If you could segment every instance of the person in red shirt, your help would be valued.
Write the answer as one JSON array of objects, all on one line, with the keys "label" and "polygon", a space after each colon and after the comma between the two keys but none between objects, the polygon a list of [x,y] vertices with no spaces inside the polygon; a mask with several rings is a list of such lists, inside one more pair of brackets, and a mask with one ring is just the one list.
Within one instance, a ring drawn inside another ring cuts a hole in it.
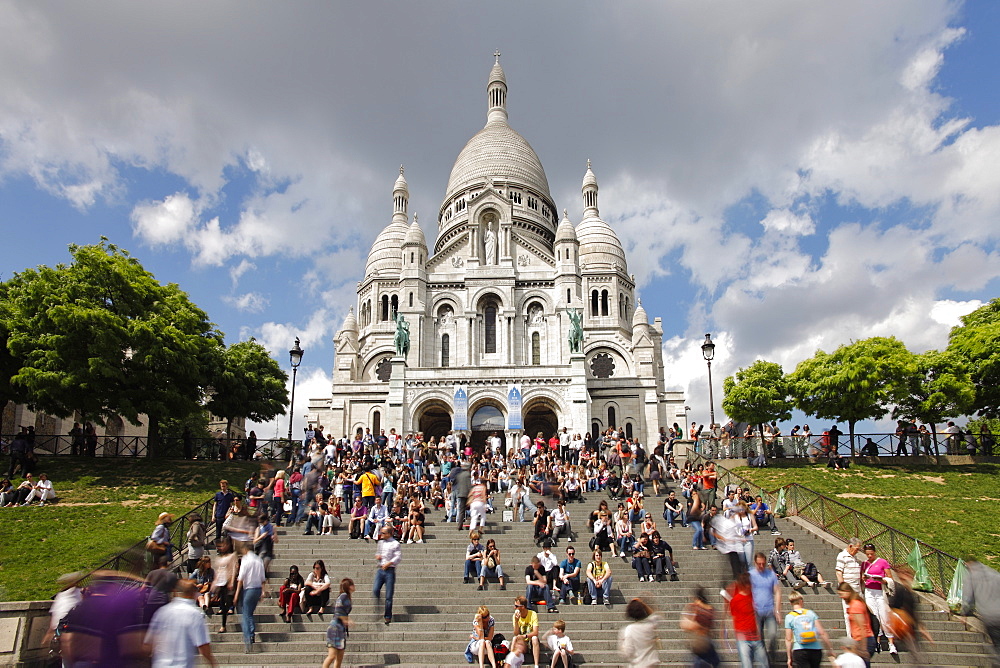
[{"label": "person in red shirt", "polygon": [[717,477],[716,467],[714,462],[710,462],[707,466],[702,478],[702,484],[706,494],[705,503],[708,508],[716,505]]},{"label": "person in red shirt", "polygon": [[741,668],[767,668],[769,664],[764,644],[758,629],[757,619],[753,603],[753,599],[749,573],[745,572],[740,573],[735,582],[726,589],[725,593],[737,643],[738,654]]}]

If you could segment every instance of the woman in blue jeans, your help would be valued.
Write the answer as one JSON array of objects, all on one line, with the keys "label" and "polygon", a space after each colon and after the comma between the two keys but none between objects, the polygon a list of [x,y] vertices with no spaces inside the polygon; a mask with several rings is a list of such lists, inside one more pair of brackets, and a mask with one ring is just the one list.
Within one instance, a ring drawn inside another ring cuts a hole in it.
[{"label": "woman in blue jeans", "polygon": [[703,509],[701,502],[700,495],[695,492],[692,496],[693,503],[687,514],[687,519],[688,523],[693,529],[692,548],[700,550],[706,548],[704,544]]}]

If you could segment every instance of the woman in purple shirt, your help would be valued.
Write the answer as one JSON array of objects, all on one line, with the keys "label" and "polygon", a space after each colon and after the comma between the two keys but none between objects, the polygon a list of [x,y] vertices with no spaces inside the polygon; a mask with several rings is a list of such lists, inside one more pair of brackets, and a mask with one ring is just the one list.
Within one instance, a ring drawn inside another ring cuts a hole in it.
[{"label": "woman in purple shirt", "polygon": [[887,639],[890,654],[897,654],[894,638],[888,624],[889,618],[889,610],[885,588],[885,580],[893,578],[891,566],[887,560],[877,556],[876,547],[873,543],[864,544],[864,550],[867,560],[862,565],[862,575],[864,584],[866,604],[879,621],[883,634]]}]

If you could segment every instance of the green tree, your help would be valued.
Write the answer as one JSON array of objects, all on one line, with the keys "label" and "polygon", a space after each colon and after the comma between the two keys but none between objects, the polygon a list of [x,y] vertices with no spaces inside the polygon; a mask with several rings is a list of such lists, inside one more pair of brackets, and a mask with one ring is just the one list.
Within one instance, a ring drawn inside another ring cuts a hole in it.
[{"label": "green tree", "polygon": [[5,283],[0,283],[0,411],[11,400],[20,401],[16,386],[12,385],[12,378],[19,370],[22,365],[21,361],[11,353],[9,345],[9,331],[7,321],[3,314],[6,308],[9,286]]},{"label": "green tree", "polygon": [[931,350],[913,357],[913,365],[905,393],[899,400],[892,413],[893,418],[911,418],[930,424],[937,456],[937,436],[936,425],[948,418],[966,414],[970,410],[975,398],[975,388],[964,362],[958,354],[946,351]]},{"label": "green tree", "polygon": [[791,402],[789,398],[788,383],[780,364],[759,360],[747,368],[738,370],[734,376],[725,377],[723,384],[724,394],[722,406],[727,416],[738,422],[747,422],[757,425],[761,440],[761,452],[764,452],[764,424],[771,421],[788,420],[791,416]]},{"label": "green tree", "polygon": [[199,406],[217,348],[221,347],[222,335],[176,284],[161,285],[136,259],[103,238],[99,245],[70,246],[73,263],[53,267],[42,266],[15,274],[8,284],[0,315],[9,334],[9,351],[24,362],[10,380],[31,407],[63,418],[80,411],[85,419],[100,422],[115,414],[135,424],[146,414],[151,452],[157,452],[160,420],[166,416],[190,414]]},{"label": "green tree", "polygon": [[881,418],[886,415],[892,406],[900,402],[907,393],[907,381],[913,370],[913,356],[900,341],[893,337],[874,337],[840,346],[831,355],[819,349],[814,356],[799,363],[794,372],[789,375],[789,390],[797,408],[808,414],[821,418],[847,422],[849,426],[851,452],[855,453],[855,427],[858,421]]},{"label": "green tree", "polygon": [[286,386],[288,377],[264,347],[252,339],[231,345],[220,352],[212,382],[211,396],[205,408],[213,414],[227,419],[227,424],[225,432],[228,438],[233,420],[241,417],[256,422],[266,422],[283,413],[289,402]]},{"label": "green tree", "polygon": [[965,360],[975,387],[976,396],[972,407],[980,416],[990,418],[1000,418],[1000,297],[961,318],[963,324],[952,329],[949,338],[948,350],[957,353]]}]

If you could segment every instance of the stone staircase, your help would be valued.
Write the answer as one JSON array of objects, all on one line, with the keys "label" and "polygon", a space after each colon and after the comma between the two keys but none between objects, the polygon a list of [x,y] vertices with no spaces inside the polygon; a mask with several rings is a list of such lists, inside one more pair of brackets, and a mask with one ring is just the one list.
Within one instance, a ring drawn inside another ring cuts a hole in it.
[{"label": "stone staircase", "polygon": [[[291,625],[280,620],[276,592],[291,564],[297,564],[305,576],[316,559],[324,559],[334,583],[347,576],[355,581],[353,624],[344,661],[349,666],[462,666],[473,617],[479,605],[487,605],[497,621],[497,631],[510,638],[514,597],[524,593],[523,569],[538,550],[533,544],[530,523],[502,522],[500,513],[489,515],[485,537],[496,539],[505,571],[513,577],[505,592],[493,581],[486,591],[477,591],[476,584],[463,584],[462,572],[468,532],[442,520],[443,512],[429,513],[425,543],[403,545],[403,562],[398,570],[392,625],[383,625],[381,608],[372,604],[375,541],[350,540],[344,530],[335,536],[305,536],[295,527],[280,528],[276,558],[270,567],[270,598],[262,599],[257,610],[257,642],[251,655],[244,654],[238,614],[230,618],[229,633],[217,634],[218,617],[210,619],[213,650],[221,664],[235,666],[319,666],[326,654],[324,634],[331,615],[296,615]],[[576,665],[623,666],[617,651],[617,633],[625,623],[624,604],[633,597],[642,597],[667,620],[661,635],[663,665],[690,665],[684,633],[678,629],[678,618],[696,584],[705,586],[722,619],[726,618],[718,591],[728,580],[728,562],[714,550],[692,551],[690,530],[679,525],[670,530],[661,518],[657,523],[679,563],[680,582],[642,583],[624,560],[607,558],[613,569],[612,606],[562,605],[556,614],[539,607],[540,631],[547,631],[556,619],[563,619],[576,649]],[[989,666],[985,636],[965,630],[965,625],[924,603],[924,620],[936,642],[926,647],[931,666]],[[786,537],[794,537],[802,556],[817,564],[825,578],[834,581],[833,564],[840,547],[831,545],[788,518],[778,526]],[[833,592],[821,589],[803,591],[807,607],[816,611],[833,640],[846,635],[840,600]],[[587,529],[585,519],[601,497],[593,493],[585,502],[571,504],[570,512],[578,531]],[[738,665],[734,646],[722,631],[717,646],[726,666]],[[876,656],[873,663],[913,665],[904,651],[896,659],[885,653]],[[589,562],[585,530],[576,545],[579,559]],[[756,548],[767,553],[774,544],[771,535],[760,534]],[[780,665],[784,664],[783,634],[777,643]],[[562,559],[567,544],[564,540],[553,551]],[[539,664],[547,667],[550,657],[545,650]],[[650,497],[650,507],[660,507],[663,500]]]}]

